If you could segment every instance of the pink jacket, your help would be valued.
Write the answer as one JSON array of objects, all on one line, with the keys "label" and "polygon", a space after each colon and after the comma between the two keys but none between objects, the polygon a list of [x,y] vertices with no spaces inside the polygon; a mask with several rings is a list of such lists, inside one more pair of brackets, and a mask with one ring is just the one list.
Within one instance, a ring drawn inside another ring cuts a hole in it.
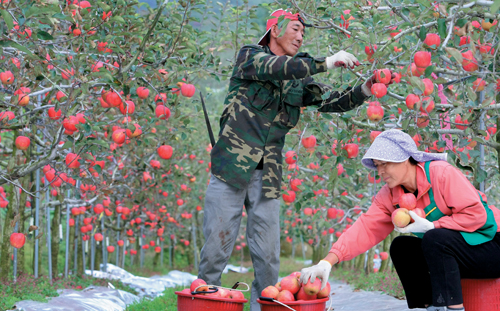
[{"label": "pink jacket", "polygon": [[[487,216],[477,191],[460,170],[445,161],[432,161],[429,168],[436,205],[445,216],[434,222],[435,228],[445,228],[459,231],[472,232],[480,228],[485,224]],[[391,216],[399,201],[400,195],[404,193],[400,185],[391,189],[385,184],[375,197],[368,211],[360,216],[350,228],[332,245],[330,253],[335,253],[341,261],[349,260],[366,251],[385,239],[394,229]],[[425,208],[430,202],[428,191],[431,186],[427,180],[423,163],[419,163],[417,167],[417,185],[418,191],[417,208]],[[491,206],[496,222],[500,224],[500,210],[493,206]],[[483,193],[482,198],[486,202],[486,197]],[[500,231],[500,225],[497,231]]]}]

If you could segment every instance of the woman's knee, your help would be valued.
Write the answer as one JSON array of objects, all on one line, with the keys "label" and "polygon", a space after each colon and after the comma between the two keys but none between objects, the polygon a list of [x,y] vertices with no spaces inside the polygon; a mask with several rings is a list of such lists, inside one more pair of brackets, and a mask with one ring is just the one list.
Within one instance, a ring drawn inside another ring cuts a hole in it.
[{"label": "woman's knee", "polygon": [[434,229],[427,231],[424,235],[422,239],[422,248],[424,252],[434,252],[438,248],[445,246],[453,240],[453,233],[451,230],[438,228],[440,229]]}]

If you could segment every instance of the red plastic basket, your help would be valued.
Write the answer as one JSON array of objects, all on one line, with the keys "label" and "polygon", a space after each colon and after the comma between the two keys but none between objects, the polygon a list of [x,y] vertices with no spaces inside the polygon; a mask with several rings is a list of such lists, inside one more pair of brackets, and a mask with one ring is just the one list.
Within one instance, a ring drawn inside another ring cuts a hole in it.
[{"label": "red plastic basket", "polygon": [[470,311],[500,311],[500,278],[498,279],[462,279],[461,282],[465,310]]},{"label": "red plastic basket", "polygon": [[[324,311],[326,308],[326,303],[329,299],[328,296],[327,298],[312,300],[308,300],[306,301],[302,300],[291,302],[284,303],[288,306],[297,311]],[[261,311],[289,311],[291,310],[277,303],[273,302],[264,301],[258,298],[257,301],[261,306]]]},{"label": "red plastic basket", "polygon": [[244,305],[249,300],[243,299],[239,299],[219,298],[207,296],[199,295],[192,295],[178,291],[174,293],[177,295],[177,311],[182,311],[243,311]]}]

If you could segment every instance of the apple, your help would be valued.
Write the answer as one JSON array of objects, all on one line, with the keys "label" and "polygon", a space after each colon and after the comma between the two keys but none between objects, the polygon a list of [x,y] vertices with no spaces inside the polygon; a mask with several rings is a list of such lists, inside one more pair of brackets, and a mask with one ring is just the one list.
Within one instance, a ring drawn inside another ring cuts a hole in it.
[{"label": "apple", "polygon": [[328,208],[327,213],[327,218],[330,219],[335,219],[337,216],[337,209],[335,208]]},{"label": "apple", "polygon": [[405,193],[401,195],[399,199],[399,204],[400,208],[404,208],[408,210],[412,210],[416,208],[416,198],[414,194],[410,193]]},{"label": "apple", "polygon": [[430,79],[426,78],[422,80],[425,86],[424,93],[422,93],[426,96],[431,95],[434,89],[434,85]]},{"label": "apple", "polygon": [[170,117],[171,113],[170,109],[167,107],[163,105],[157,105],[155,109],[155,113],[156,117],[163,120],[167,120]]},{"label": "apple", "polygon": [[290,165],[295,163],[297,158],[296,156],[296,152],[291,150],[292,151],[287,151],[285,155],[285,162]]},{"label": "apple", "polygon": [[381,252],[380,255],[381,260],[384,261],[382,260],[387,260],[389,256],[390,255],[386,252]]},{"label": "apple", "polygon": [[171,158],[173,153],[173,149],[171,146],[167,145],[161,145],[157,150],[158,155],[163,159],[169,159]]},{"label": "apple", "polygon": [[296,196],[296,193],[293,191],[289,190],[288,189],[287,194],[283,194],[283,199],[285,203],[291,203],[295,200]]},{"label": "apple", "polygon": [[117,144],[123,144],[125,141],[127,137],[125,129],[118,129],[114,131],[112,135],[112,140]]},{"label": "apple", "polygon": [[186,294],[191,294],[191,292],[189,288],[186,288],[182,290],[181,293]]},{"label": "apple", "polygon": [[404,208],[399,208],[394,211],[393,212],[391,216],[393,224],[398,227],[402,228],[407,226],[410,222],[412,218],[409,214],[409,213],[408,209]]},{"label": "apple", "polygon": [[54,107],[52,107],[48,109],[48,114],[49,118],[53,120],[57,120],[60,119],[62,112],[60,108],[58,111],[57,110],[56,112]]},{"label": "apple", "polygon": [[370,134],[370,142],[373,143],[373,142],[377,136],[381,134],[383,132],[379,131],[371,131]]},{"label": "apple", "polygon": [[109,253],[113,253],[115,249],[115,247],[110,245],[108,247],[107,245],[107,250]]},{"label": "apple", "polygon": [[279,290],[277,291],[281,291],[281,282],[277,282],[275,285],[275,287]]},{"label": "apple", "polygon": [[295,301],[295,297],[294,296],[290,291],[286,290],[281,290],[275,299],[281,302],[286,302]]},{"label": "apple", "polygon": [[184,96],[189,98],[193,96],[196,90],[195,86],[191,84],[183,83],[181,87],[181,94]]},{"label": "apple", "polygon": [[295,277],[298,279],[300,279],[301,273],[302,272],[297,271],[295,272],[293,272],[289,275]]},{"label": "apple", "polygon": [[104,208],[102,204],[96,204],[93,210],[95,212],[93,213],[100,214],[104,211]]},{"label": "apple", "polygon": [[323,289],[318,292],[317,297],[319,299],[328,297],[330,294],[331,288],[329,283],[327,282],[325,287]]},{"label": "apple", "polygon": [[418,95],[412,94],[408,94],[406,98],[406,105],[408,108],[413,110],[416,103],[420,102],[420,97]]},{"label": "apple", "polygon": [[486,83],[483,79],[479,78],[477,78],[473,83],[473,90],[477,92],[483,91],[485,87]]},{"label": "apple", "polygon": [[387,88],[385,84],[381,83],[374,83],[371,88],[371,91],[373,95],[378,98],[381,98],[387,94]]},{"label": "apple", "polygon": [[425,70],[424,68],[420,68],[414,63],[413,63],[408,67],[407,72],[407,74],[410,76],[414,76],[418,77],[424,74]]},{"label": "apple", "polygon": [[121,98],[120,97],[116,92],[112,91],[103,91],[104,95],[103,99],[109,106],[114,107],[119,107],[122,102]]},{"label": "apple", "polygon": [[22,136],[18,136],[15,140],[15,144],[17,149],[23,150],[27,150],[29,148],[30,144],[30,140],[28,137]]},{"label": "apple", "polygon": [[420,107],[420,111],[424,113],[430,113],[435,108],[435,104],[431,97],[426,96],[428,97],[422,97],[422,104]]},{"label": "apple", "polygon": [[377,49],[377,45],[373,45],[373,47],[369,46],[365,46],[365,52],[368,56],[372,56],[375,52]]},{"label": "apple", "polygon": [[135,110],[135,103],[132,101],[128,100],[124,102],[126,103],[121,102],[119,106],[119,108],[120,112],[124,115],[131,114],[133,114]]},{"label": "apple", "polygon": [[481,22],[482,29],[483,28],[485,31],[489,31],[492,26],[496,24],[497,24],[497,23],[496,19],[492,24],[491,22],[487,22],[483,19]]},{"label": "apple", "polygon": [[381,106],[379,102],[371,102],[369,105],[368,109],[367,107],[367,113],[368,119],[374,122],[378,122],[378,121],[382,120],[382,119],[384,115],[384,110]]},{"label": "apple", "polygon": [[458,128],[456,129],[466,130],[464,129],[468,128],[469,121],[467,120],[463,120],[463,122],[460,114],[457,114],[457,115],[455,119],[455,123],[461,124],[465,124],[463,126],[461,125],[454,125]]},{"label": "apple", "polygon": [[462,53],[463,60],[462,65],[464,70],[468,72],[476,71],[479,67],[478,68],[478,63],[473,54],[472,50],[469,50],[469,51]]},{"label": "apple", "polygon": [[428,33],[423,43],[425,43],[430,49],[435,50],[440,46],[441,42],[441,40],[439,35],[434,33]]},{"label": "apple", "polygon": [[208,290],[208,286],[201,286],[203,285],[207,285],[207,283],[202,279],[196,279],[191,283],[190,288],[190,292],[199,291],[206,291]]},{"label": "apple", "polygon": [[139,98],[144,99],[146,99],[149,95],[149,89],[148,89],[145,87],[138,87],[136,91],[137,94]]},{"label": "apple", "polygon": [[244,295],[241,291],[231,290],[230,289],[228,296],[229,298],[234,299],[244,300],[245,299]]},{"label": "apple", "polygon": [[387,84],[390,83],[391,79],[391,71],[388,69],[383,69],[379,70],[376,70],[375,73],[376,81],[379,83]]},{"label": "apple", "polygon": [[13,73],[10,71],[6,71],[4,72],[0,72],[0,81],[5,85],[9,85],[13,84],[15,79]]},{"label": "apple", "polygon": [[122,240],[118,240],[117,242],[118,246],[122,247],[124,245],[124,241]]},{"label": "apple", "polygon": [[414,56],[414,61],[415,65],[421,69],[424,69],[430,65],[431,61],[431,54],[430,52],[420,51],[418,52],[416,52]]},{"label": "apple", "polygon": [[296,294],[299,290],[300,288],[300,284],[298,279],[294,276],[287,276],[281,280],[281,286],[282,290],[287,290],[291,292],[292,294]]},{"label": "apple", "polygon": [[94,235],[94,239],[99,242],[101,242],[103,239],[103,235],[101,233],[97,233]]},{"label": "apple", "polygon": [[67,167],[70,168],[79,168],[80,166],[80,161],[79,163],[80,158],[81,157],[74,153],[69,153],[66,155],[65,162]]},{"label": "apple", "polygon": [[[420,208],[415,208],[413,211],[419,216],[423,218],[427,218],[426,217],[424,209]],[[413,223],[413,218],[412,221]]]},{"label": "apple", "polygon": [[229,295],[229,290],[222,288],[218,288],[218,291],[216,292],[220,298],[230,298],[228,297]]},{"label": "apple", "polygon": [[302,144],[306,149],[307,150],[314,150],[314,149],[316,145],[316,138],[314,135],[310,135],[312,136],[302,138]]},{"label": "apple", "polygon": [[296,295],[296,300],[313,300],[317,299],[317,294],[311,295],[306,294],[304,288],[305,287],[301,287],[297,294]]},{"label": "apple", "polygon": [[312,208],[308,207],[306,209],[305,207],[303,211],[305,215],[309,216],[313,214]]},{"label": "apple", "polygon": [[67,96],[66,95],[66,94],[61,91],[58,91],[56,94],[56,98],[59,102],[63,102]]},{"label": "apple", "polygon": [[18,249],[20,249],[25,244],[26,238],[24,234],[22,233],[12,233],[10,237],[10,244],[14,247]]},{"label": "apple", "polygon": [[354,158],[359,154],[359,147],[358,145],[353,143],[349,143],[344,146],[343,149],[346,150],[348,155],[347,156],[349,159]]},{"label": "apple", "polygon": [[420,113],[418,117],[417,118],[417,127],[421,128],[425,128],[429,123],[430,121],[429,117],[427,113]]},{"label": "apple", "polygon": [[315,295],[320,291],[321,287],[321,280],[318,278],[317,277],[313,283],[312,284],[310,280],[305,284],[303,284],[304,290],[307,295]]},{"label": "apple", "polygon": [[261,296],[276,299],[280,291],[277,287],[271,285],[269,286],[268,286],[261,292]]}]

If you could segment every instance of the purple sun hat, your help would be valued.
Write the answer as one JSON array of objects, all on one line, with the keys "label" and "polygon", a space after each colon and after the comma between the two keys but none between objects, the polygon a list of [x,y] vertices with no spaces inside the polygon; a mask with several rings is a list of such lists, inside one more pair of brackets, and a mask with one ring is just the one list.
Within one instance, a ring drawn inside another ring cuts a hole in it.
[{"label": "purple sun hat", "polygon": [[376,170],[373,159],[382,161],[400,163],[412,157],[418,162],[425,162],[435,160],[441,160],[446,161],[447,157],[447,153],[427,153],[418,150],[414,141],[411,136],[400,130],[392,129],[383,132],[377,136],[368,150],[362,159],[362,164],[369,169]]}]

